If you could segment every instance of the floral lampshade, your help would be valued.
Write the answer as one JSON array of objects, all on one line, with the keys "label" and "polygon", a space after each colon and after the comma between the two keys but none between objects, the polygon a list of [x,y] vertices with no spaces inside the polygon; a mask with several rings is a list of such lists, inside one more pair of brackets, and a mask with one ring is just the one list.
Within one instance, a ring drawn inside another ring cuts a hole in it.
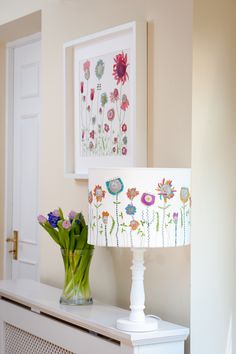
[{"label": "floral lampshade", "polygon": [[190,240],[191,205],[190,182],[190,169],[135,168],[89,169],[89,193],[88,197],[89,205],[89,233],[88,242],[94,245],[112,247],[128,247],[137,248],[160,247],[172,247],[188,245]]}]

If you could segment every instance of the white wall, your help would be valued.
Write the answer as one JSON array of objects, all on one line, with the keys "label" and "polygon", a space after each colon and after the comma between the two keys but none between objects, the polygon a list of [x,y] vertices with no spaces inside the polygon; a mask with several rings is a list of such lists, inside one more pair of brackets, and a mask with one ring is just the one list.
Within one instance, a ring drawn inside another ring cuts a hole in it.
[{"label": "white wall", "polygon": [[236,172],[235,163],[236,140],[235,117],[235,92],[233,88],[235,77],[235,58],[234,54],[235,38],[235,30],[233,26],[235,22],[235,2],[230,0],[196,0],[194,5],[193,98],[192,143],[192,185],[194,206],[192,212],[191,283],[191,354],[233,354],[232,347],[232,335],[235,271],[235,181]]}]

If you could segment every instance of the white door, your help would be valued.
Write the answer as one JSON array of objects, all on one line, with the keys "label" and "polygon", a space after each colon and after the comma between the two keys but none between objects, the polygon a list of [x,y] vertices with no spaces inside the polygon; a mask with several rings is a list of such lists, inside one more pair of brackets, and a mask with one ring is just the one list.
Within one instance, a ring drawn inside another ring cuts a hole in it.
[{"label": "white door", "polygon": [[[41,47],[40,39],[27,41],[27,38],[21,45],[15,46],[12,50],[12,54],[13,84],[12,89],[13,95],[12,106],[12,132],[13,130],[12,149],[8,143],[8,150],[9,156],[12,152],[12,185],[7,188],[13,192],[8,193],[8,199],[12,197],[12,210],[8,206],[8,212],[12,211],[12,216],[7,216],[9,225],[9,217],[11,220],[11,235],[8,234],[7,258],[6,263],[10,266],[11,270],[7,272],[13,279],[20,278],[28,278],[38,280],[39,276],[39,258],[38,225],[37,221],[38,209],[39,179],[39,135],[40,113],[40,69]],[[14,238],[15,242],[10,241]]]}]

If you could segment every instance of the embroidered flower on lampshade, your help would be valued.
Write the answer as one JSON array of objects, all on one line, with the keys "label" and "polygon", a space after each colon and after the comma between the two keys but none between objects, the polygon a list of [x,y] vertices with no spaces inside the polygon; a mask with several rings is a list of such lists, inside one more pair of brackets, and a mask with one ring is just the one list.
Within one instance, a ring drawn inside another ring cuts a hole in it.
[{"label": "embroidered flower on lampshade", "polygon": [[147,193],[143,193],[141,197],[141,201],[144,205],[149,206],[153,205],[155,202],[155,196],[151,194]]},{"label": "embroidered flower on lampshade", "polygon": [[115,195],[116,195],[123,191],[124,186],[122,180],[120,178],[117,178],[110,180],[106,182],[106,185],[108,190],[110,194]]}]

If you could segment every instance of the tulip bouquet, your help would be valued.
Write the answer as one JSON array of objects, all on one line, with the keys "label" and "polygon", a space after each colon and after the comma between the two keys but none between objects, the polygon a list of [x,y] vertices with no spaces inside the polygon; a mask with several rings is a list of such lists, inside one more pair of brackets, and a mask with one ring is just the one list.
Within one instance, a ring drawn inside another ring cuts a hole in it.
[{"label": "tulip bouquet", "polygon": [[38,215],[38,222],[48,233],[55,242],[60,246],[64,264],[65,272],[65,279],[63,292],[60,301],[63,304],[71,304],[75,305],[92,303],[92,299],[90,295],[89,278],[89,271],[91,260],[93,253],[94,246],[88,244],[87,241],[88,227],[82,213],[73,211],[69,213],[66,219],[61,209],[59,208],[49,213],[47,218],[42,215]]}]

